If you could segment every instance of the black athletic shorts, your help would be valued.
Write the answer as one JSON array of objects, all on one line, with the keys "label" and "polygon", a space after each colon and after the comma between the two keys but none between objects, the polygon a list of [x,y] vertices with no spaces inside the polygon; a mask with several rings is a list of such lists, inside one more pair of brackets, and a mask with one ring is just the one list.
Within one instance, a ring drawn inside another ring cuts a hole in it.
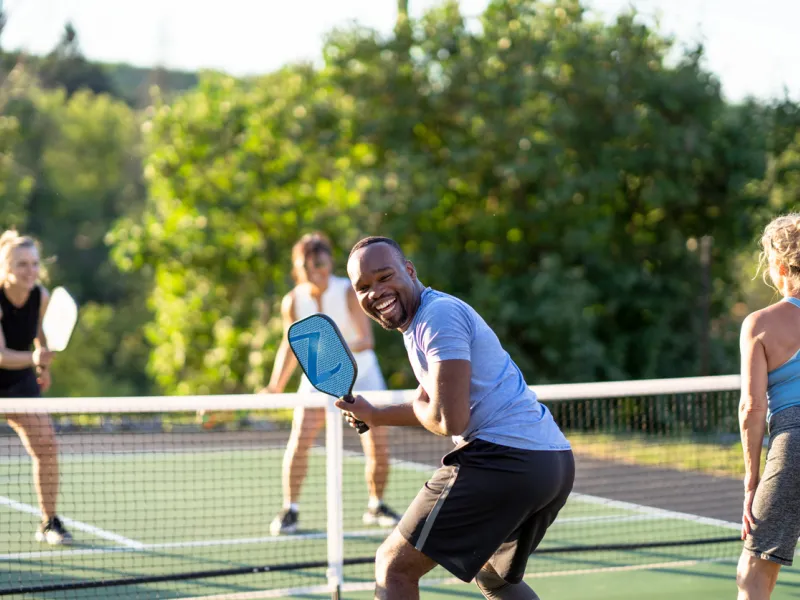
[{"label": "black athletic shorts", "polygon": [[10,385],[4,387],[0,386],[0,398],[33,398],[42,396],[35,372],[31,369],[25,373],[25,375]]},{"label": "black athletic shorts", "polygon": [[463,581],[470,582],[487,561],[503,579],[511,583],[521,582],[529,556],[540,543],[566,501],[572,489],[575,473],[573,451],[536,451],[516,449],[476,439],[459,446],[443,458],[442,465],[420,491],[398,524],[398,530],[410,544]]}]

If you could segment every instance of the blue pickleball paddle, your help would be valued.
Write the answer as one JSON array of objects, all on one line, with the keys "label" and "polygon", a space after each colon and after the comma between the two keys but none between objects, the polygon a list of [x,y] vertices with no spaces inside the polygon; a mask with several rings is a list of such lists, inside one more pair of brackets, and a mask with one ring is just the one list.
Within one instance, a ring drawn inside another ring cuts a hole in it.
[{"label": "blue pickleball paddle", "polygon": [[[288,336],[289,344],[303,371],[313,387],[319,391],[351,403],[355,401],[351,393],[357,377],[357,364],[349,348],[335,322],[326,315],[318,313],[297,321],[289,327]],[[356,430],[362,434],[370,429],[364,422],[356,421]]]}]

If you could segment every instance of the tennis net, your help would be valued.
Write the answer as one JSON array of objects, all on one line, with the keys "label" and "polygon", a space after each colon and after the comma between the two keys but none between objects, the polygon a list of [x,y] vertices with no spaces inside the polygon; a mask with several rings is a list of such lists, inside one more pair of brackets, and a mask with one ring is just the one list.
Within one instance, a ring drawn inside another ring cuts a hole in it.
[{"label": "tennis net", "polygon": [[[343,426],[340,412],[323,395],[271,395],[3,400],[7,418],[25,412],[30,431],[44,413],[51,415],[58,444],[60,487],[57,512],[75,540],[71,546],[49,546],[34,540],[41,515],[31,472],[32,461],[12,429],[0,429],[0,596],[59,598],[115,597],[120,598],[268,598],[369,587],[375,551],[392,528],[363,522],[368,496],[365,474],[367,463],[358,434]],[[737,553],[741,501],[740,450],[737,433],[738,376],[533,387],[570,438],[577,457],[575,491],[527,569],[538,574],[734,558]],[[392,428],[387,431],[390,467],[384,499],[387,505],[402,513],[453,443],[416,428]],[[301,489],[298,529],[288,534],[270,532],[270,525],[283,506],[281,472],[294,409],[313,410],[327,424],[308,452],[308,471]],[[406,401],[410,390],[364,394],[381,404]],[[436,568],[428,581],[447,580],[448,573]],[[47,462],[48,448],[40,448],[41,460]]]}]

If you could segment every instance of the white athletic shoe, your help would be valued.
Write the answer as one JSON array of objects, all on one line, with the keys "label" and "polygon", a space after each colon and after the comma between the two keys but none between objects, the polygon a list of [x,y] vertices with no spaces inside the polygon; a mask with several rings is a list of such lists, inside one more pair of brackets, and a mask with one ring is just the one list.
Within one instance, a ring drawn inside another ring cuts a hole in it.
[{"label": "white athletic shoe", "polygon": [[370,508],[364,513],[362,519],[364,524],[369,525],[377,525],[381,527],[393,527],[399,523],[401,516],[395,512],[382,502],[377,508]]},{"label": "white athletic shoe", "polygon": [[274,536],[291,534],[296,532],[298,525],[298,521],[299,517],[298,512],[290,509],[283,509],[273,520],[270,526],[270,533]]},{"label": "white athletic shoe", "polygon": [[48,520],[41,523],[36,531],[35,538],[38,542],[45,543],[52,545],[70,545],[73,540],[71,534],[67,531],[58,517],[53,517]]}]

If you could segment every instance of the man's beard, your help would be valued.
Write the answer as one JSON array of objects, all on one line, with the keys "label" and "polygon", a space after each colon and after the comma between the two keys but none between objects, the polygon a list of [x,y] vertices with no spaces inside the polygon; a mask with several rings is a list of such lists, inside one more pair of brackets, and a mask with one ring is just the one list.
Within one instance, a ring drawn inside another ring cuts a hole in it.
[{"label": "man's beard", "polygon": [[404,306],[400,304],[399,298],[397,301],[399,308],[399,312],[398,317],[390,320],[387,320],[377,311],[370,315],[372,319],[378,323],[384,330],[391,331],[399,329],[407,321],[408,313]]}]

